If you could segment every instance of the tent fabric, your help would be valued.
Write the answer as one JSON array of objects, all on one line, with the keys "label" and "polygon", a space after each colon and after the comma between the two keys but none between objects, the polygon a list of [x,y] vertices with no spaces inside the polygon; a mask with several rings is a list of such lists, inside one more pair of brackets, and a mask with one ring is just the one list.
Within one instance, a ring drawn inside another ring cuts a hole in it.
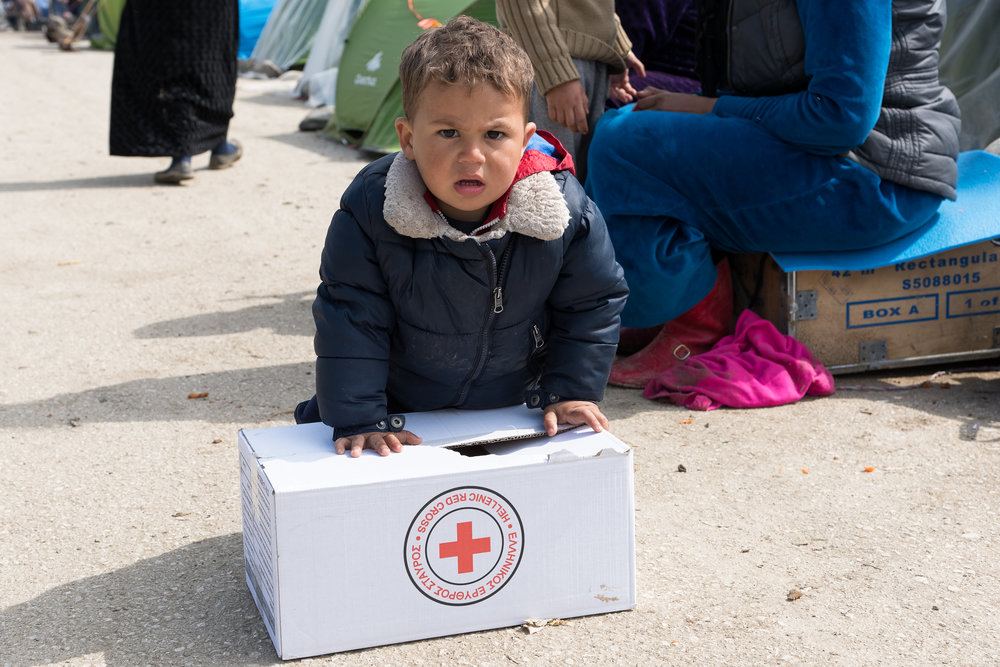
[{"label": "tent fabric", "polygon": [[331,0],[327,5],[314,39],[313,44],[295,92],[297,97],[308,95],[307,105],[311,107],[331,106],[335,104],[336,81],[341,57],[348,35],[357,15],[365,3],[365,0]]},{"label": "tent fabric", "polygon": [[250,59],[266,23],[275,5],[278,0],[241,0],[239,11],[239,35],[238,58],[242,60]]},{"label": "tent fabric", "polygon": [[1000,19],[1000,0],[948,0],[946,29],[943,36],[939,71],[942,83],[948,86],[957,97],[962,115],[960,145],[962,150],[982,149],[1000,136],[1000,41],[996,37]]},{"label": "tent fabric", "polygon": [[249,58],[256,63],[271,62],[282,70],[287,70],[297,63],[304,62],[310,52],[329,0],[277,0],[269,15]]},{"label": "tent fabric", "polygon": [[395,119],[403,115],[401,93],[398,77],[398,67],[403,49],[424,30],[417,24],[422,19],[432,19],[443,24],[458,14],[466,14],[493,24],[497,24],[494,0],[421,0],[413,3],[413,12],[405,1],[369,0],[357,15],[342,53],[337,77],[335,110],[323,132],[329,136],[364,150],[379,153],[387,153],[400,150],[394,124]]},{"label": "tent fabric", "polygon": [[92,39],[90,44],[91,48],[106,50],[114,50],[119,27],[121,14],[126,0],[99,0],[96,17],[100,31],[100,36]]}]

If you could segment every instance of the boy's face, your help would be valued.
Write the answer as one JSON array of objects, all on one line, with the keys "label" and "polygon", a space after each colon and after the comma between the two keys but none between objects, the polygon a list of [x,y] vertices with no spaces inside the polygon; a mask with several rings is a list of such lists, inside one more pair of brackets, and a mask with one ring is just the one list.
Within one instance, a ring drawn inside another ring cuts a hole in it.
[{"label": "boy's face", "polygon": [[470,88],[464,85],[449,85],[434,81],[428,84],[421,94],[414,117],[396,119],[396,127],[403,152],[407,158],[414,161],[424,182],[444,213],[453,219],[473,222],[483,219],[492,203],[503,195],[513,182],[524,149],[536,126],[526,121],[523,101],[508,96],[487,83]]}]

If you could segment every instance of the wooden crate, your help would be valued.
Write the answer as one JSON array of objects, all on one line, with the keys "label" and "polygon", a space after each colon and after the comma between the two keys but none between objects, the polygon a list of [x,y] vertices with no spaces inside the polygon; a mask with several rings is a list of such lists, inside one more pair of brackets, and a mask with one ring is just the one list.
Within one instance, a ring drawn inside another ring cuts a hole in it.
[{"label": "wooden crate", "polygon": [[784,272],[768,254],[731,256],[739,310],[748,307],[775,324],[779,331],[795,337],[835,374],[877,369],[1000,357],[1000,244],[996,240],[980,242],[922,258],[876,269],[860,271],[806,271]]}]

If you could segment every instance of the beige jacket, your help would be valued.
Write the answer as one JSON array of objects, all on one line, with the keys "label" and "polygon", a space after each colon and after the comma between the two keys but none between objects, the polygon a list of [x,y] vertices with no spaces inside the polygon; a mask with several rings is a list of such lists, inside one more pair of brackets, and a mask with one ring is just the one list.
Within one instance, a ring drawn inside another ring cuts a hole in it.
[{"label": "beige jacket", "polygon": [[536,84],[543,96],[556,85],[578,79],[579,74],[572,62],[573,58],[607,63],[611,74],[620,74],[626,70],[625,59],[632,46],[614,10],[614,0],[496,0],[497,16],[501,26],[525,49],[534,66]]}]

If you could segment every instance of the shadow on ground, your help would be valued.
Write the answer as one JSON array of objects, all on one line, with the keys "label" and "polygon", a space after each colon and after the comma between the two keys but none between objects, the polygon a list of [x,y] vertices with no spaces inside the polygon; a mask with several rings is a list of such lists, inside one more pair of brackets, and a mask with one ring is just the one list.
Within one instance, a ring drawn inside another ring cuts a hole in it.
[{"label": "shadow on ground", "polygon": [[277,302],[253,305],[236,311],[209,313],[159,322],[140,328],[133,333],[136,338],[145,339],[204,336],[247,332],[258,329],[271,329],[276,334],[310,336],[315,333],[311,307],[315,294],[311,292],[298,292],[284,295],[251,296],[241,300],[259,301],[267,298]]},{"label": "shadow on ground", "polygon": [[357,150],[331,137],[327,136],[321,131],[298,131],[294,132],[267,136],[266,139],[283,143],[298,148],[311,151],[329,158],[336,162],[351,163],[356,163],[358,171],[370,162],[383,156],[381,154]]},{"label": "shadow on ground", "polygon": [[[237,81],[237,85],[251,86],[258,85],[265,88],[263,91],[252,94],[243,92],[239,97],[239,102],[268,106],[295,107],[301,107],[303,114],[311,110],[304,99],[294,97],[291,89],[287,88],[288,82],[271,79],[259,79],[240,76]],[[270,86],[277,86],[276,90],[270,90]]]},{"label": "shadow on ground", "polygon": [[[971,429],[980,431],[977,439],[984,440],[987,432],[1000,430],[1000,370],[995,359],[983,363],[942,365],[934,367],[921,367],[835,376],[836,393],[831,397],[805,397],[796,402],[808,410],[822,407],[822,403],[833,400],[853,400],[858,402],[858,411],[865,411],[872,400],[906,408],[956,422],[956,436],[961,432],[971,434]],[[747,410],[727,407],[707,412],[695,411],[672,404],[642,398],[642,390],[609,387],[602,407],[611,419],[620,419],[651,411],[670,411],[682,416],[701,415],[704,420],[723,421],[728,413]],[[780,411],[795,409],[795,404],[770,408],[752,408],[754,412],[771,410]]]},{"label": "shadow on ground", "polygon": [[153,186],[152,174],[144,172],[135,174],[102,176],[46,181],[16,182],[0,183],[0,192],[67,191],[85,189],[129,188]]},{"label": "shadow on ground", "polygon": [[100,653],[104,664],[127,666],[142,664],[246,664],[277,661],[277,656],[245,584],[241,532],[197,542],[107,573],[60,585],[26,602],[0,610],[0,653],[17,664],[57,663]]},{"label": "shadow on ground", "polygon": [[[273,420],[288,420],[296,404],[314,394],[313,363],[305,362],[221,372],[136,380],[78,392],[59,394],[47,399],[3,406],[0,410],[0,427],[46,427],[61,428],[78,426],[90,422],[113,423],[179,421],[204,421],[208,423],[258,423]],[[192,394],[206,396],[189,399]]]}]

